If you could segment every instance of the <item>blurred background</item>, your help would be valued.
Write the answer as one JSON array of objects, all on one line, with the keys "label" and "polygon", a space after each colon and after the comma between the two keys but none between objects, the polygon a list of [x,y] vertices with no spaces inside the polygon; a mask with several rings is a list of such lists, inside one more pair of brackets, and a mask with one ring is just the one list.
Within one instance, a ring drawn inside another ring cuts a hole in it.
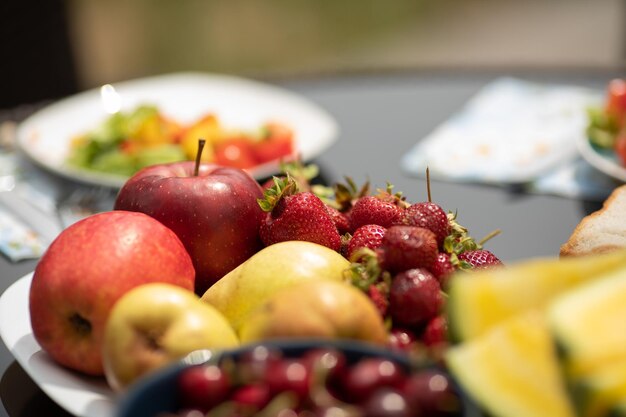
[{"label": "blurred background", "polygon": [[176,0],[1,0],[0,8],[0,109],[60,97],[104,84],[127,79],[180,71],[205,71],[231,73],[260,79],[384,71],[448,71],[566,69],[590,71],[622,69],[626,55],[626,8],[623,0],[392,0],[316,0]]}]

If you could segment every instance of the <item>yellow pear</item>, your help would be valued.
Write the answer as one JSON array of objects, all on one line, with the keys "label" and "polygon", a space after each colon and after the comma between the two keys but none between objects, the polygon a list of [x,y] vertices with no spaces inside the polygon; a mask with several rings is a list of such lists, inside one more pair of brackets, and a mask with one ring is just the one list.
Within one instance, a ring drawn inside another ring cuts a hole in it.
[{"label": "yellow pear", "polygon": [[121,297],[114,307],[106,323],[103,347],[103,359],[106,378],[110,386],[116,390],[121,391],[140,377],[179,359],[197,349],[221,350],[238,347],[239,343],[238,338],[226,319],[217,310],[202,302],[194,292],[168,284],[150,283],[134,288]]},{"label": "yellow pear", "polygon": [[240,338],[242,343],[254,342],[269,339],[298,338],[352,339],[383,345],[387,340],[387,332],[381,315],[371,300],[361,291],[347,283],[331,281],[309,281],[286,288],[278,292],[254,311],[240,328]]},{"label": "yellow pear", "polygon": [[229,321],[233,328],[237,331],[250,312],[271,297],[278,290],[306,280],[332,280],[339,281],[343,279],[343,271],[349,267],[349,262],[340,254],[322,245],[303,241],[288,241],[271,245],[262,249],[211,286],[204,294],[201,299],[217,308]]}]

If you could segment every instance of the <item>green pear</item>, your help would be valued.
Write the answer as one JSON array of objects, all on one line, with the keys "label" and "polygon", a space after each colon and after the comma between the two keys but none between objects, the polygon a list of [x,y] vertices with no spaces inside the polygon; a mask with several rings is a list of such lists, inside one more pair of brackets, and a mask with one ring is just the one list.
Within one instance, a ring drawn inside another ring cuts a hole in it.
[{"label": "green pear", "polygon": [[342,255],[322,245],[304,241],[288,241],[278,243],[265,247],[211,286],[204,294],[201,299],[217,308],[229,321],[232,327],[237,331],[250,312],[270,298],[276,291],[306,280],[333,280],[338,281],[343,279],[343,271],[349,267],[349,262]]},{"label": "green pear", "polygon": [[242,343],[255,342],[270,339],[301,338],[352,339],[383,345],[388,340],[386,328],[382,316],[371,300],[361,291],[347,283],[330,281],[309,281],[286,288],[276,293],[267,301],[255,310],[243,324],[240,330],[240,338]]},{"label": "green pear", "polygon": [[200,349],[219,350],[234,348],[239,345],[239,340],[226,319],[214,308],[200,301],[199,297],[191,290],[183,289],[170,284],[152,283],[136,287],[122,296],[114,306],[105,326],[103,349],[104,372],[109,385],[117,391],[121,391],[142,376],[180,359],[192,351]]}]

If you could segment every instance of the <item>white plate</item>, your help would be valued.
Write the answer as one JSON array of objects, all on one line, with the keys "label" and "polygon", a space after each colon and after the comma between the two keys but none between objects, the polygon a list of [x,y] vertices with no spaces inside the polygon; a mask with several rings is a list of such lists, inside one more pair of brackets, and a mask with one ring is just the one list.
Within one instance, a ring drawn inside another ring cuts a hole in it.
[{"label": "white plate", "polygon": [[626,167],[622,166],[614,152],[610,150],[605,151],[599,150],[593,147],[586,136],[584,136],[578,139],[578,148],[581,155],[587,162],[598,170],[609,176],[626,183]]},{"label": "white plate", "polygon": [[[215,113],[226,126],[243,129],[255,129],[263,123],[272,120],[283,122],[294,130],[296,145],[303,161],[307,161],[320,154],[336,140],[338,132],[337,124],[330,115],[313,103],[291,92],[271,85],[232,76],[197,73],[177,73],[169,75],[127,81],[112,85],[122,98],[121,111],[128,111],[141,104],[154,104],[167,115],[183,123],[190,123],[208,112]],[[71,179],[91,184],[120,188],[127,178],[73,168],[65,164],[72,137],[91,130],[107,117],[102,104],[100,89],[94,89],[61,100],[37,112],[20,124],[17,133],[18,145],[24,153],[44,168]],[[278,168],[277,163],[268,163],[251,170],[253,176],[260,178],[276,173]]]},{"label": "white plate", "polygon": [[30,285],[32,277],[32,273],[23,277],[10,286],[0,297],[0,327],[0,336],[7,347],[25,371],[42,390],[54,401],[71,414],[82,417],[111,417],[115,414],[117,403],[115,394],[108,386],[103,378],[83,376],[59,366],[44,352],[36,341],[31,329],[28,302]]}]

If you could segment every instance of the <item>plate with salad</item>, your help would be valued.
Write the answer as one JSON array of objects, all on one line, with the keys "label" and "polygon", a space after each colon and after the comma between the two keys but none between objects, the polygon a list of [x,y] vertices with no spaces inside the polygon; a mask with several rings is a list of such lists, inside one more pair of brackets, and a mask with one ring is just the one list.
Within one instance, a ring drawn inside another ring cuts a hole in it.
[{"label": "plate with salad", "polygon": [[280,162],[297,158],[303,161],[310,160],[325,150],[337,139],[338,129],[335,121],[325,110],[301,96],[273,85],[234,76],[199,73],[177,73],[127,81],[83,92],[56,102],[40,110],[21,123],[17,132],[18,145],[25,154],[42,167],[67,178],[94,185],[118,188],[132,175],[145,166],[195,159],[199,138],[207,140],[201,158],[205,162],[238,167],[246,170],[259,180],[279,172]]},{"label": "plate with salad", "polygon": [[588,163],[603,173],[620,181],[626,182],[626,79],[612,79],[607,86],[604,102],[588,109],[588,123],[585,137],[579,140],[579,149],[582,156]]}]

